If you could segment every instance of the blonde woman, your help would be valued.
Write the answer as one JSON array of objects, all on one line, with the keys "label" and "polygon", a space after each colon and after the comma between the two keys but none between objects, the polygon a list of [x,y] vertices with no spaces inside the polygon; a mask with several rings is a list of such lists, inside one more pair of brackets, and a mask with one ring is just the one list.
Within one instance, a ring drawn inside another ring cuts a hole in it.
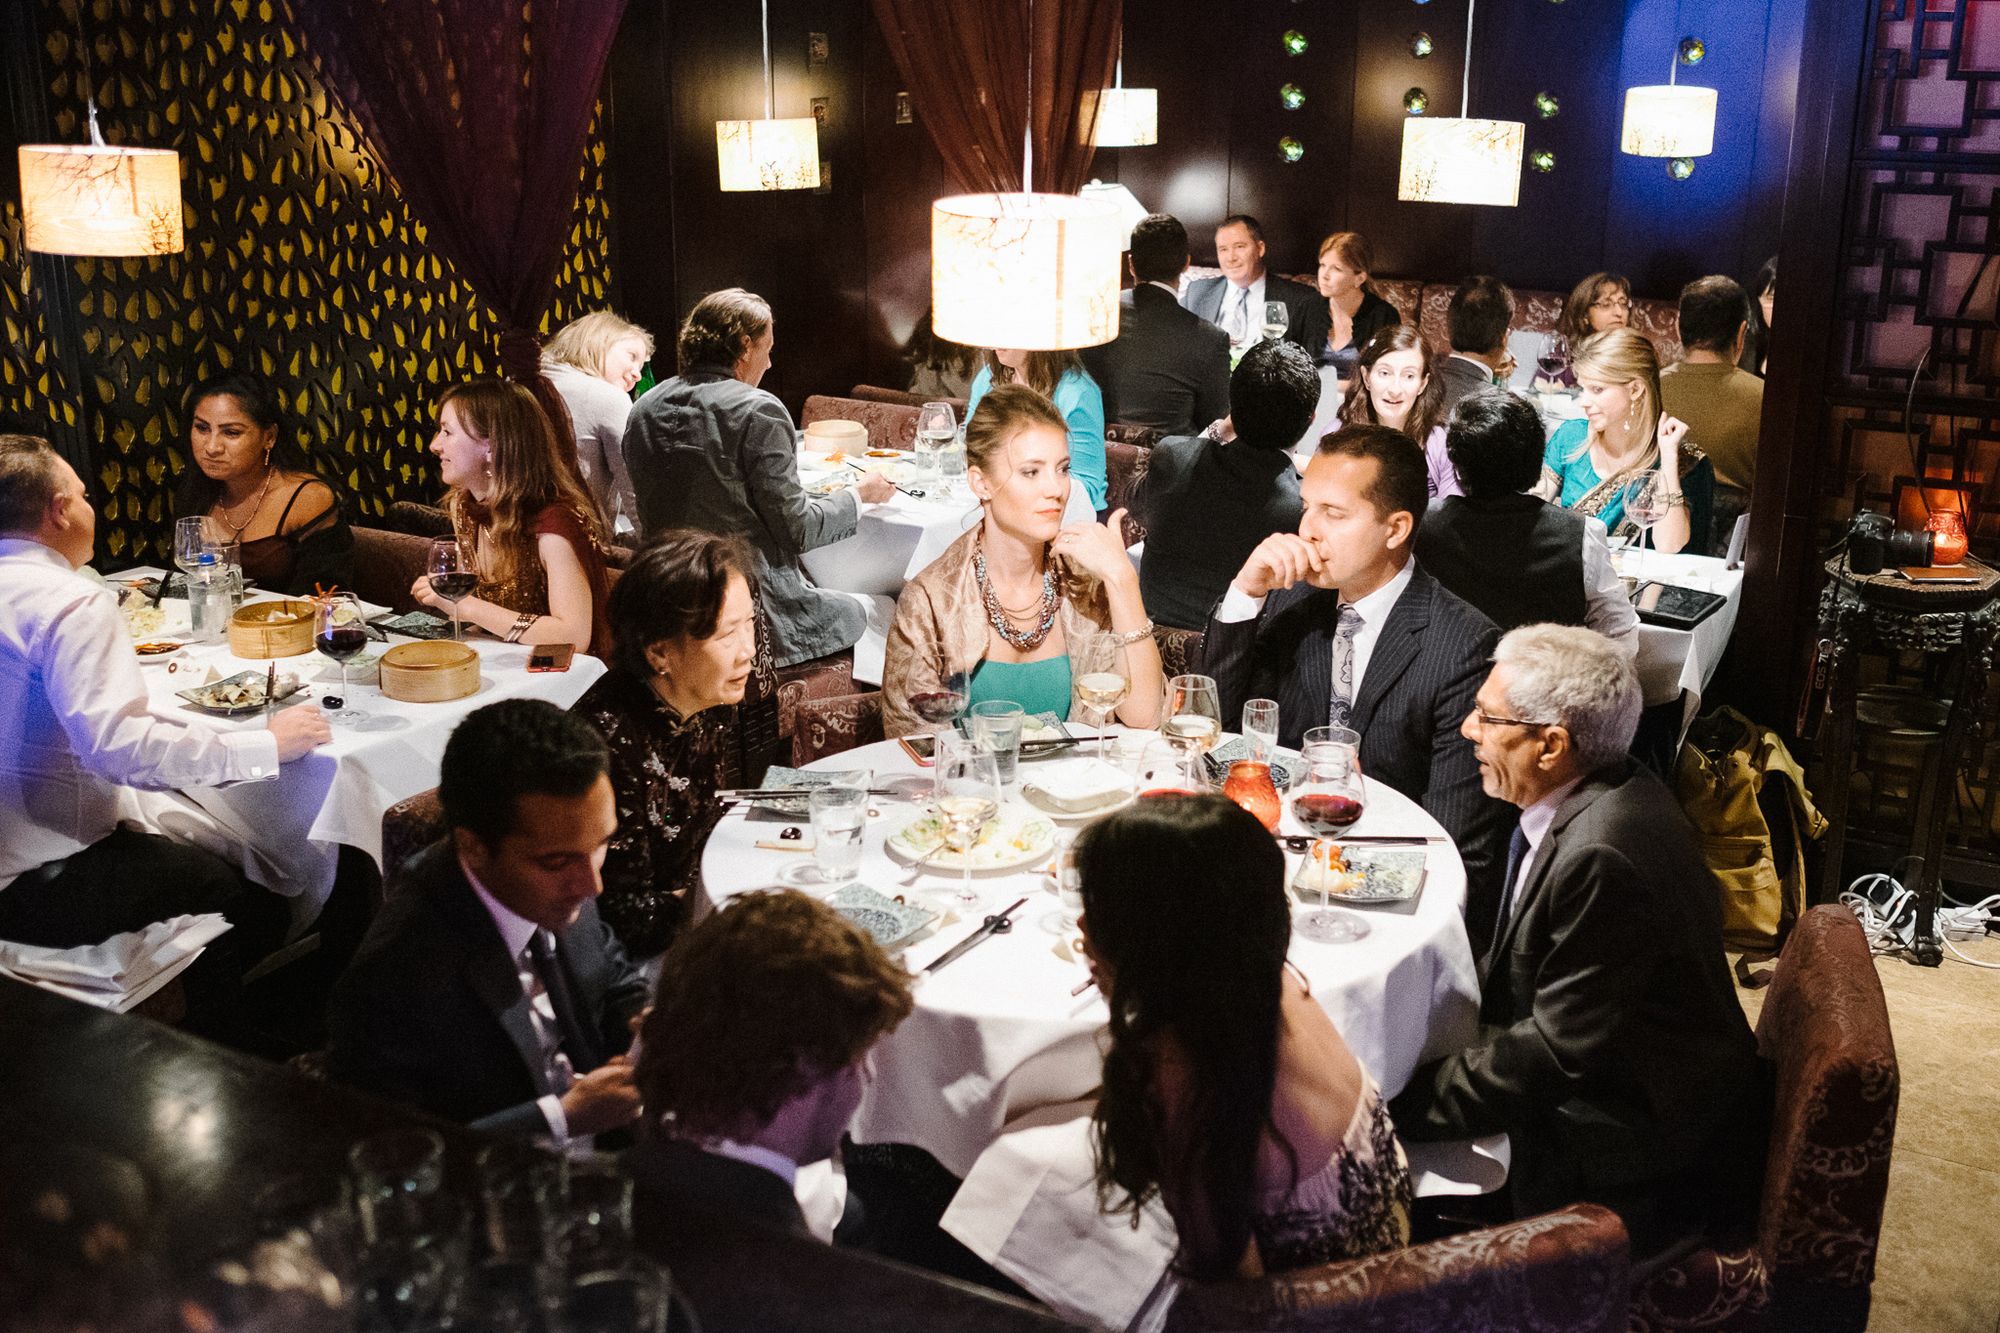
[{"label": "blonde woman", "polygon": [[1571,354],[1583,417],[1566,422],[1548,440],[1538,495],[1602,521],[1612,534],[1634,535],[1639,529],[1625,515],[1626,488],[1639,475],[1656,468],[1666,511],[1652,529],[1652,545],[1661,552],[1704,554],[1714,487],[1712,462],[1686,438],[1687,424],[1662,412],[1657,354],[1650,340],[1634,330],[1618,328],[1589,337]]},{"label": "blonde woman", "polygon": [[1326,237],[1320,245],[1317,275],[1318,294],[1326,298],[1329,324],[1307,344],[1319,365],[1335,367],[1343,384],[1352,382],[1360,352],[1380,329],[1401,323],[1401,316],[1394,306],[1372,290],[1372,247],[1359,232],[1337,232]]},{"label": "blonde woman", "polygon": [[649,331],[608,311],[594,311],[565,325],[544,348],[541,369],[567,406],[576,439],[580,466],[606,531],[614,535],[636,528],[637,509],[622,453],[622,439],[632,403],[630,395],[655,347]]},{"label": "blonde woman", "polygon": [[[590,498],[560,461],[549,421],[529,389],[506,380],[473,380],[447,391],[439,405],[439,429],[430,446],[449,490],[443,502],[458,540],[480,578],[475,593],[457,602],[457,617],[511,643],[572,643],[578,650],[603,655],[609,647],[606,613],[608,586],[601,527]],[[411,596],[426,607],[449,611],[450,603],[435,592],[427,574],[414,581]]]},{"label": "blonde woman", "polygon": [[967,480],[982,509],[979,522],[903,588],[889,633],[883,694],[885,732],[893,738],[924,727],[911,702],[957,672],[968,675],[968,703],[1009,699],[1031,714],[1047,711],[1069,717],[1074,693],[1072,658],[1088,635],[1109,633],[1122,643],[1130,689],[1114,720],[1143,730],[1157,726],[1164,688],[1160,657],[1143,604],[1139,580],[1120,539],[1122,509],[1103,522],[1063,526],[1063,511],[1070,492],[1070,433],[1064,417],[1048,399],[1021,384],[994,387],[966,427]]}]

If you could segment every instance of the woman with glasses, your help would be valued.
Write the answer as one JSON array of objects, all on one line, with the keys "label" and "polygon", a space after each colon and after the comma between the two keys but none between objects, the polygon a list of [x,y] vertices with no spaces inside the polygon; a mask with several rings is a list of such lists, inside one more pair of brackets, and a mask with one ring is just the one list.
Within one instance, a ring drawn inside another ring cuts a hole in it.
[{"label": "woman with glasses", "polygon": [[1624,275],[1612,272],[1598,272],[1590,275],[1577,284],[1565,302],[1557,329],[1573,349],[1595,334],[1616,328],[1630,327],[1632,298],[1630,283]]}]

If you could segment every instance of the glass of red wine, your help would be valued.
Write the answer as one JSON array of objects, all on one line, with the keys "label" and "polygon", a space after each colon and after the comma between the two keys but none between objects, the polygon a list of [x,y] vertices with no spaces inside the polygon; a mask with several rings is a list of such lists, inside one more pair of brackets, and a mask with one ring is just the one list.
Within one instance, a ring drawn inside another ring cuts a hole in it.
[{"label": "glass of red wine", "polygon": [[936,729],[934,733],[940,745],[946,734],[950,733],[968,706],[969,682],[967,672],[941,671],[937,687],[910,695],[910,706],[922,720]]},{"label": "glass of red wine", "polygon": [[362,610],[356,597],[351,593],[336,591],[319,598],[316,606],[315,629],[315,647],[323,654],[339,663],[341,670],[341,694],[338,700],[329,699],[324,702],[339,705],[326,716],[333,723],[351,725],[362,719],[366,714],[347,706],[347,663],[365,648],[368,637]]},{"label": "glass of red wine", "polygon": [[432,541],[428,564],[428,572],[432,589],[439,597],[450,603],[452,611],[452,638],[455,642],[461,638],[458,603],[476,590],[478,578],[460,542],[450,537]]},{"label": "glass of red wine", "polygon": [[1318,875],[1322,904],[1296,921],[1299,935],[1328,945],[1362,939],[1370,932],[1367,922],[1352,912],[1332,909],[1328,902],[1337,849],[1327,843],[1356,825],[1365,810],[1365,790],[1358,757],[1359,736],[1345,728],[1316,729],[1301,753],[1302,778],[1290,797],[1292,814],[1316,840],[1307,854],[1309,871]]},{"label": "glass of red wine", "polygon": [[1552,332],[1544,339],[1537,356],[1537,368],[1542,379],[1560,385],[1571,364],[1571,354],[1566,338],[1560,332]]}]

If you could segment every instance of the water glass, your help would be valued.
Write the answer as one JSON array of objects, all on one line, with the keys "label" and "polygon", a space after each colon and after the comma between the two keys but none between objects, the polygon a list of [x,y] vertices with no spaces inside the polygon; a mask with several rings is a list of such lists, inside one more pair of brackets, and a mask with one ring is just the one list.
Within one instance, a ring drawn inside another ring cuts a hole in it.
[{"label": "water glass", "polygon": [[481,1221],[486,1251],[497,1260],[540,1264],[548,1254],[559,1252],[562,1243],[568,1185],[568,1162],[564,1157],[525,1141],[502,1141],[481,1150],[476,1163],[481,1195]]},{"label": "water glass", "polygon": [[938,466],[941,480],[949,488],[962,490],[965,484],[967,471],[963,429],[961,426],[950,444],[941,447],[938,451]]},{"label": "water glass", "polygon": [[567,1333],[667,1333],[672,1287],[667,1269],[640,1256],[628,1254],[617,1262],[574,1272],[562,1296],[559,1327]]},{"label": "water glass", "polygon": [[915,438],[915,457],[918,480],[937,480],[941,452],[956,443],[958,425],[952,404],[942,401],[924,403],[919,413]]},{"label": "water glass", "polygon": [[1241,723],[1242,734],[1251,744],[1253,757],[1268,764],[1276,753],[1279,730],[1279,704],[1272,699],[1259,698],[1245,701]]},{"label": "water glass", "polygon": [[192,636],[197,642],[218,642],[226,637],[228,624],[240,598],[240,573],[235,567],[219,563],[213,552],[203,551],[188,578],[188,589]]},{"label": "water glass", "polygon": [[633,1246],[632,1179],[619,1170],[616,1157],[597,1155],[575,1161],[571,1168],[566,1239],[570,1273],[575,1274],[614,1265],[630,1255]]},{"label": "water glass", "polygon": [[410,1128],[385,1131],[360,1141],[349,1153],[348,1161],[365,1243],[372,1246],[387,1237],[419,1230],[423,1224],[424,1204],[437,1194],[443,1178],[443,1140],[434,1130]]},{"label": "water glass", "polygon": [[999,779],[1002,785],[1016,781],[1021,738],[1025,723],[1025,711],[1020,704],[1009,701],[984,701],[971,708],[970,729],[972,740],[994,756]]},{"label": "water glass", "polygon": [[815,788],[809,796],[810,821],[814,839],[813,857],[821,882],[830,885],[844,883],[857,877],[861,857],[863,832],[867,817],[868,792],[863,786],[829,785]]}]

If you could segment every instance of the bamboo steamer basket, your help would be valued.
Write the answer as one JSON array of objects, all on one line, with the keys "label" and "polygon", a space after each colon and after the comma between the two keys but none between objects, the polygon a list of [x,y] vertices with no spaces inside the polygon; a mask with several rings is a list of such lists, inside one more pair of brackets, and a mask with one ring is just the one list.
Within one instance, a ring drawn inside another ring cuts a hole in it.
[{"label": "bamboo steamer basket", "polygon": [[315,608],[313,602],[302,600],[281,600],[252,603],[238,608],[229,620],[227,635],[231,651],[237,657],[247,659],[268,659],[295,656],[312,650],[315,626]]},{"label": "bamboo steamer basket", "polygon": [[384,695],[397,700],[418,703],[442,702],[470,696],[479,688],[480,666],[478,654],[466,644],[445,640],[400,643],[383,653],[379,667],[379,686]]}]

